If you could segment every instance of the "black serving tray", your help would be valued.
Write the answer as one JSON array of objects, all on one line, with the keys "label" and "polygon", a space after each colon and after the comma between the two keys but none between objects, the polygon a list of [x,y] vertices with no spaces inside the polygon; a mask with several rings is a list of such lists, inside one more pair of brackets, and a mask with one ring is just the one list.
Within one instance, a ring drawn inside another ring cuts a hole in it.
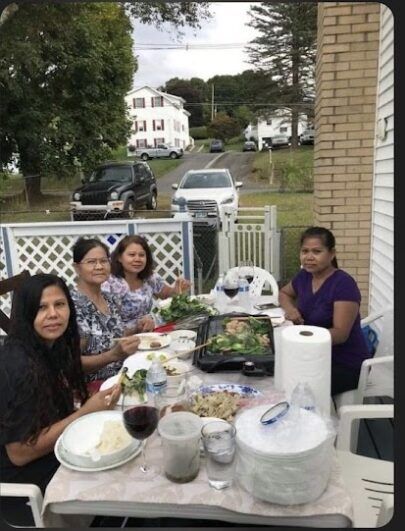
[{"label": "black serving tray", "polygon": [[[268,335],[270,344],[265,353],[261,355],[243,355],[239,352],[222,354],[210,352],[208,345],[194,352],[193,364],[202,370],[206,372],[235,371],[242,371],[245,361],[253,361],[256,368],[262,370],[265,375],[272,376],[274,373],[274,339],[272,323],[268,318]],[[197,334],[197,346],[205,343],[213,336],[224,332],[223,322],[225,318],[250,317],[258,317],[260,315],[252,315],[245,313],[229,313],[209,317],[206,321],[199,326]],[[264,315],[259,317],[265,317]]]}]

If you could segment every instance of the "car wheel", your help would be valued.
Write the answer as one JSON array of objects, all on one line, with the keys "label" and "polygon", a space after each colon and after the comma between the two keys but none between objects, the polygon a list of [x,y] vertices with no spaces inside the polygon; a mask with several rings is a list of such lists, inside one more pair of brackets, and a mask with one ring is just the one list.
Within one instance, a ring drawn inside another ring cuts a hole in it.
[{"label": "car wheel", "polygon": [[124,210],[123,214],[128,218],[133,219],[135,216],[135,203],[132,199],[128,199],[125,203],[124,206]]},{"label": "car wheel", "polygon": [[171,159],[176,159],[177,157],[177,153],[175,152],[171,152],[169,156],[170,156]]},{"label": "car wheel", "polygon": [[154,191],[150,196],[150,197],[147,203],[146,208],[150,210],[156,210],[157,206],[157,195]]},{"label": "car wheel", "polygon": [[149,155],[147,153],[143,153],[141,156],[141,158],[143,161],[147,161],[149,159]]}]

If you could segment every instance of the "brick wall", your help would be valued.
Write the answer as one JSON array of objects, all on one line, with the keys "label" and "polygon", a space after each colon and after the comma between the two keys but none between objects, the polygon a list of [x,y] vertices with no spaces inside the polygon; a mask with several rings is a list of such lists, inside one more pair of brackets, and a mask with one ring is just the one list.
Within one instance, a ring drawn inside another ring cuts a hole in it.
[{"label": "brick wall", "polygon": [[314,158],[314,223],[330,228],[336,236],[338,265],[356,278],[362,294],[362,314],[366,315],[369,292],[369,276],[374,144],[379,34],[379,22],[380,4],[360,2],[340,3],[322,3],[318,4],[318,51],[316,71],[315,137]]}]

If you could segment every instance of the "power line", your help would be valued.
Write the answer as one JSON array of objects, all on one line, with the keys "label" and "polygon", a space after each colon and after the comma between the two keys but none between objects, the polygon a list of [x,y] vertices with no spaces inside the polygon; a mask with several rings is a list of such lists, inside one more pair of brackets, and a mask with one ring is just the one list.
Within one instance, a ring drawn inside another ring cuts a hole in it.
[{"label": "power line", "polygon": [[144,51],[147,50],[153,51],[154,50],[183,50],[187,51],[196,50],[207,50],[230,49],[237,49],[242,48],[246,46],[251,43],[217,43],[213,44],[209,43],[185,44],[163,43],[135,43],[135,49]]}]

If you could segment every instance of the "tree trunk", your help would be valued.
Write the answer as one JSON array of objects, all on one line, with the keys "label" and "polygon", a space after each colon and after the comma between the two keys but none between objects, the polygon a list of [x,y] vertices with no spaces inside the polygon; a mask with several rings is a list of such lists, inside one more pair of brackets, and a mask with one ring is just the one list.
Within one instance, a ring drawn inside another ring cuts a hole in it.
[{"label": "tree trunk", "polygon": [[40,174],[24,174],[24,178],[26,197],[28,207],[30,207],[34,204],[39,202],[43,197],[41,190],[41,178]]},{"label": "tree trunk", "polygon": [[[292,85],[293,103],[295,104],[299,103],[300,97],[299,74],[299,57],[297,49],[294,48],[292,55]],[[299,109],[297,105],[293,105],[291,113],[291,144],[292,148],[298,148],[298,127]]]}]

